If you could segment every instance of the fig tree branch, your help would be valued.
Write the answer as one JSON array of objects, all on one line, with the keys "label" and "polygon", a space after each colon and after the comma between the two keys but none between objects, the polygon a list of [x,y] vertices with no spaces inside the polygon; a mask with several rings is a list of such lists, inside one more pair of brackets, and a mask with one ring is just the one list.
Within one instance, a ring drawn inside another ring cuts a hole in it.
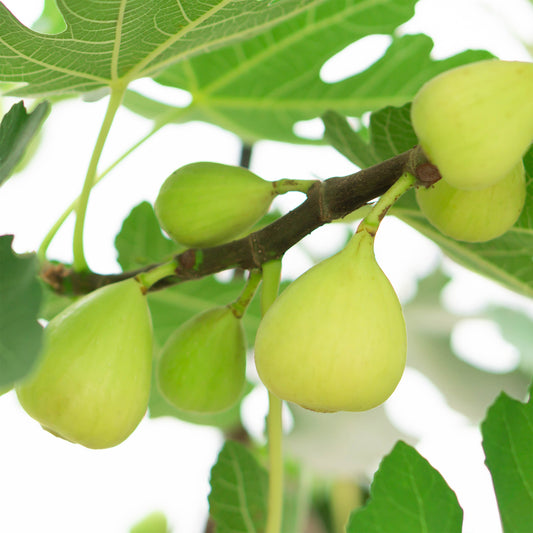
[{"label": "fig tree branch", "polygon": [[[344,177],[333,177],[313,184],[307,194],[306,200],[296,208],[269,225],[238,240],[209,248],[189,249],[175,256],[177,266],[172,275],[155,284],[150,290],[156,290],[185,281],[197,279],[226,270],[238,268],[246,270],[259,269],[265,262],[282,257],[285,252],[318,227],[344,217],[384,193],[406,172],[415,175],[424,186],[439,179],[438,170],[430,164],[421,149],[417,146],[405,152],[371,167]],[[46,264],[41,271],[41,276],[57,293],[84,294],[102,286],[134,276],[158,266],[153,264],[138,270],[124,272],[119,274],[78,273],[61,265]]]}]

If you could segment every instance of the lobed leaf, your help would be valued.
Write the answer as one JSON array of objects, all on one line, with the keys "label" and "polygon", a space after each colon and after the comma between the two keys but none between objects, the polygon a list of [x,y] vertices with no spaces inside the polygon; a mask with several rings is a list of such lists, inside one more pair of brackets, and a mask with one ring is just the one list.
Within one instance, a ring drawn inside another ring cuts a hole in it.
[{"label": "lobed leaf", "polygon": [[347,533],[423,533],[433,532],[460,533],[462,526],[462,510],[459,505],[456,496],[439,473],[415,449],[400,440],[388,456],[383,459],[373,481],[370,491],[370,499],[366,506],[353,512],[348,522]]},{"label": "lobed leaf", "polygon": [[208,497],[210,511],[210,515],[216,524],[216,530],[220,533],[259,533],[264,531],[267,514],[267,503],[268,475],[264,468],[260,466],[252,454],[243,446],[237,442],[227,441],[219,454],[218,459],[211,472],[211,492]]},{"label": "lobed leaf", "polygon": [[166,121],[201,120],[218,125],[237,134],[248,143],[264,138],[293,143],[317,142],[296,135],[293,130],[296,122],[320,117],[328,108],[350,116],[360,116],[367,111],[376,110],[386,105],[401,105],[409,101],[424,82],[441,72],[460,64],[490,57],[487,52],[467,52],[442,61],[434,61],[430,56],[433,41],[425,35],[408,35],[394,39],[383,57],[362,73],[334,83],[325,83],[320,76],[321,67],[328,59],[348,45],[368,35],[377,34],[393,34],[395,27],[410,18],[415,2],[387,0],[378,4],[355,0],[344,2],[329,0],[323,5],[281,24],[253,38],[175,65],[155,77],[159,83],[190,91],[193,103],[185,110],[168,106],[163,109],[149,106],[148,101],[125,98],[126,106],[152,119]]},{"label": "lobed leaf", "polygon": [[[194,0],[108,0],[104,2],[96,0],[57,0],[57,6],[67,28],[59,34],[50,35],[37,33],[20,23],[4,5],[0,2],[0,80],[27,84],[11,93],[32,96],[59,93],[86,93],[108,86],[122,87],[133,80],[154,75],[174,63],[187,60],[198,54],[248,38],[292,17],[322,4],[326,0],[283,0],[273,3],[266,0],[208,0],[201,2]],[[52,15],[52,28],[57,28],[58,14]],[[48,6],[49,10],[45,15],[54,10]]]},{"label": "lobed leaf", "polygon": [[40,353],[42,340],[42,328],[37,321],[38,313],[41,301],[41,288],[37,279],[38,263],[34,255],[30,254],[24,255],[15,254],[12,250],[11,246],[13,235],[0,236],[0,387],[8,386],[21,379],[31,370]]},{"label": "lobed leaf", "polygon": [[483,438],[483,446],[486,457],[486,462],[491,474],[498,502],[504,533],[530,533],[533,522],[533,457],[531,446],[533,439],[533,400],[530,395],[528,403],[522,403],[502,393],[496,401],[489,409],[486,418],[481,427]]}]

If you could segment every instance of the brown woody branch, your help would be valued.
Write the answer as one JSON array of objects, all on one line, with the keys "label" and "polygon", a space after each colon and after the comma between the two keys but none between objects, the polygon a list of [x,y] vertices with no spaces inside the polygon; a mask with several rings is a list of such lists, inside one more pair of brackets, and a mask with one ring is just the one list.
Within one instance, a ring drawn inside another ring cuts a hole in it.
[{"label": "brown woody branch", "polygon": [[[317,182],[309,189],[306,201],[268,226],[241,239],[210,248],[186,250],[175,257],[178,264],[174,275],[157,283],[151,290],[155,290],[184,281],[201,278],[225,270],[237,268],[248,270],[260,268],[263,263],[282,257],[287,250],[318,227],[345,216],[387,191],[404,172],[415,174],[426,187],[433,172],[435,182],[439,177],[435,167],[429,163],[421,149],[417,146],[388,160],[348,176],[331,178]],[[108,275],[93,273],[79,273],[59,265],[48,265],[41,273],[42,278],[58,292],[84,294],[102,286],[134,276],[155,266],[149,265],[140,270]]]}]

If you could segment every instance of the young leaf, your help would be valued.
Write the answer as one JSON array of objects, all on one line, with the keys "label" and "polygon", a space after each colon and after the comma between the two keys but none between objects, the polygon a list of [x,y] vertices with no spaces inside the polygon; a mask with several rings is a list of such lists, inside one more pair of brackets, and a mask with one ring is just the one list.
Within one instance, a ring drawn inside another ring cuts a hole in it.
[{"label": "young leaf", "polygon": [[0,5],[0,79],[9,82],[19,82],[27,84],[14,90],[12,94],[32,96],[66,92],[87,93],[106,86],[123,87],[135,79],[151,76],[174,63],[185,60],[206,51],[248,38],[298,14],[321,4],[326,0],[313,0],[303,3],[299,0],[286,0],[274,3],[254,0],[212,0],[208,2],[164,0],[108,0],[104,2],[88,2],[84,0],[58,0],[57,4],[66,25],[65,31],[56,35],[36,34],[20,23],[1,2]]},{"label": "young leaf", "polygon": [[347,533],[425,533],[432,532],[461,533],[463,511],[459,506],[456,496],[439,473],[413,448],[399,441],[389,455],[384,458],[374,477],[370,492],[370,499],[366,506],[353,512],[347,527]]},{"label": "young leaf", "polygon": [[22,101],[13,105],[9,111],[5,114],[0,125],[0,185],[9,177],[23,156],[28,145],[38,132],[47,115],[49,110],[49,106],[48,102],[43,102],[36,107],[34,111],[28,114]]},{"label": "young leaf", "polygon": [[11,250],[12,235],[0,236],[0,387],[14,383],[24,377],[31,369],[40,352],[42,339],[42,327],[37,323],[37,316],[41,301],[41,287],[36,277],[38,269],[37,259],[32,255],[17,255]]},{"label": "young leaf", "polygon": [[210,511],[210,515],[216,524],[218,533],[233,533],[238,532],[259,533],[264,531],[267,514],[267,500],[268,478],[267,472],[259,464],[251,453],[243,446],[237,442],[227,441],[219,454],[218,459],[211,472],[211,492],[208,497]]},{"label": "young leaf", "polygon": [[497,400],[489,409],[486,418],[481,427],[483,436],[483,446],[486,457],[486,463],[491,473],[499,507],[504,533],[530,533],[533,522],[533,457],[531,445],[533,441],[533,400],[530,395],[529,401],[525,404],[511,398],[505,394],[501,394]]},{"label": "young leaf", "polygon": [[163,235],[151,204],[147,202],[143,202],[132,209],[132,210],[124,221],[121,229],[115,240],[115,244],[118,254],[117,260],[124,271],[144,267],[152,263],[160,262],[173,254],[178,253],[178,245]]},{"label": "young leaf", "polygon": [[410,121],[410,108],[412,104],[408,103],[401,107],[388,106],[376,112],[372,113],[368,130],[369,140],[367,141],[357,132],[353,130],[346,119],[333,111],[329,111],[322,117],[325,127],[324,138],[336,149],[361,168],[366,168],[399,154],[415,146],[418,142]]}]

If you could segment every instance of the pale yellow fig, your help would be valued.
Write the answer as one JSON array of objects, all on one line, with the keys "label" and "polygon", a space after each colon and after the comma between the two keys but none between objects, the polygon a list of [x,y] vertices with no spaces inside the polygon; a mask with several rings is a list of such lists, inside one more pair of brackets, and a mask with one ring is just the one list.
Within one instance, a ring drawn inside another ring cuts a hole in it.
[{"label": "pale yellow fig", "polygon": [[156,511],[151,513],[145,517],[140,521],[133,526],[131,528],[129,533],[168,533],[168,524],[166,516],[160,511]]},{"label": "pale yellow fig", "polygon": [[500,236],[510,229],[517,220],[524,206],[526,195],[525,169],[521,160],[506,177],[495,184],[486,188],[468,191],[458,189],[441,180],[436,183],[428,189],[420,188],[416,189],[416,197],[421,210],[428,220],[445,235],[457,240],[471,242],[484,242]]},{"label": "pale yellow fig", "polygon": [[273,184],[264,180],[245,168],[209,162],[200,162],[187,165],[177,170],[163,183],[154,206],[157,217],[161,226],[176,242],[191,247],[205,247],[224,243],[236,238],[255,224],[268,210],[275,195]]},{"label": "pale yellow fig", "polygon": [[168,402],[181,410],[199,413],[214,413],[223,411],[233,406],[239,399],[245,383],[246,355],[245,336],[241,320],[235,316],[230,307],[217,307],[195,316],[183,324],[175,331],[164,345],[157,363],[156,377],[159,389]]},{"label": "pale yellow fig", "polygon": [[376,262],[373,250],[373,237],[365,231],[359,231],[341,252],[313,267],[292,283],[276,300],[264,316],[256,335],[255,358],[258,373],[265,386],[279,397],[312,410],[326,412],[368,410],[381,404],[393,393],[403,373],[406,357],[406,330],[401,306],[392,286]]},{"label": "pale yellow fig", "polygon": [[99,289],[80,299],[51,320],[44,331],[44,351],[34,373],[15,388],[22,407],[48,431],[67,440],[92,448],[105,448],[114,446],[128,438],[146,413],[151,381],[152,347],[152,327],[148,306],[140,285],[132,278]]},{"label": "pale yellow fig", "polygon": [[533,140],[533,63],[495,60],[486,60],[459,67],[442,73],[425,84],[416,95],[412,104],[411,113],[412,122],[420,144],[432,163],[438,167],[444,181],[456,188],[467,190],[482,188],[492,185],[507,176],[520,160]]}]

